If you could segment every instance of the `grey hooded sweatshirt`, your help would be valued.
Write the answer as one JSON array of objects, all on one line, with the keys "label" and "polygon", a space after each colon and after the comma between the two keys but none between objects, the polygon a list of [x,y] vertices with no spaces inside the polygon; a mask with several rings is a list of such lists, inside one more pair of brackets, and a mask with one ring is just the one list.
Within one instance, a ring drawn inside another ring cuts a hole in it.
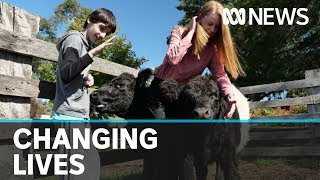
[{"label": "grey hooded sweatshirt", "polygon": [[84,79],[88,73],[92,62],[93,62],[92,58],[88,54],[89,44],[83,34],[77,31],[69,31],[64,35],[60,38],[57,44],[57,48],[59,52],[57,73],[56,84],[56,90],[55,101],[53,111],[68,116],[83,118],[89,118],[89,103],[90,105],[88,90],[84,84]]}]

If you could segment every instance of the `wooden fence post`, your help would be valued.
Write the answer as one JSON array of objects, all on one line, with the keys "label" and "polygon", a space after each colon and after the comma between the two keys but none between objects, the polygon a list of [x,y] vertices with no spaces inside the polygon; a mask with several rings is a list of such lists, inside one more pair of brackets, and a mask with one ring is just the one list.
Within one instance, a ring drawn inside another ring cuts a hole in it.
[{"label": "wooden fence post", "polygon": [[[0,123],[0,138],[1,142],[0,149],[0,179],[33,179],[33,176],[20,176],[14,175],[14,165],[19,167],[22,170],[26,170],[27,165],[26,156],[23,150],[19,149],[14,145],[12,140],[14,132],[19,128],[30,126],[27,124],[12,124]],[[11,5],[4,2],[0,2],[0,31],[8,31],[13,33],[18,36],[35,37],[39,29],[40,17],[32,14],[24,10]],[[0,62],[1,66],[0,70],[0,74],[11,76],[20,77],[28,79],[32,79],[32,57],[13,53],[12,52],[0,50]],[[30,98],[13,96],[0,95],[0,118],[15,119],[30,118]],[[18,164],[14,162],[14,154],[19,155]],[[13,43],[8,46],[14,46],[14,43]],[[1,86],[6,86],[6,84],[1,84]],[[29,44],[25,44],[27,47]]]},{"label": "wooden fence post", "polygon": [[[0,28],[17,34],[22,36],[35,37],[39,29],[40,17],[32,14],[24,10],[11,5],[4,2],[0,2]],[[28,78],[32,79],[32,57],[20,55],[5,51],[0,50],[0,62],[1,66],[0,70],[0,74],[8,75],[12,76]],[[30,99],[26,98],[0,95],[0,118],[6,118],[10,119],[17,118],[30,118]]]},{"label": "wooden fence post", "polygon": [[[312,69],[314,70],[309,70],[305,71],[305,78],[308,79],[320,78],[320,69]],[[314,105],[307,105],[308,114],[309,113],[313,113],[320,112],[320,104],[316,104]],[[320,124],[311,124],[311,129],[313,130],[315,138],[320,137]],[[320,87],[314,87],[310,88],[306,88],[307,94],[310,95],[320,94]]]}]

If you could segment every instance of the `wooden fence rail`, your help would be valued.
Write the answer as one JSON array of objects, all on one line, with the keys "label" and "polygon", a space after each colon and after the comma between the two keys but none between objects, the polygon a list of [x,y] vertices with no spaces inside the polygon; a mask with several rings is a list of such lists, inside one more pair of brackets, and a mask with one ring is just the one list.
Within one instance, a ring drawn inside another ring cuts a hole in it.
[{"label": "wooden fence rail", "polygon": [[301,105],[312,104],[316,104],[320,103],[320,94],[315,94],[317,95],[312,95],[304,97],[291,98],[275,100],[263,101],[250,102],[250,109],[262,108],[269,107],[277,107],[295,105]]},{"label": "wooden fence rail", "polygon": [[304,88],[320,86],[320,79],[316,78],[312,78],[314,79],[306,79],[291,81],[274,83],[259,85],[249,86],[245,87],[241,87],[239,88],[242,93],[246,95],[249,94],[253,94],[267,92],[278,91],[291,89]]},{"label": "wooden fence rail", "polygon": [[[58,52],[55,44],[51,43],[35,38],[30,37],[22,36],[18,34],[1,29],[0,34],[0,49],[6,51],[29,56],[36,57],[48,60],[54,61],[58,61]],[[92,70],[115,76],[117,76],[124,72],[130,73],[136,76],[138,72],[138,70],[119,64],[103,59],[95,57],[92,66]]]}]

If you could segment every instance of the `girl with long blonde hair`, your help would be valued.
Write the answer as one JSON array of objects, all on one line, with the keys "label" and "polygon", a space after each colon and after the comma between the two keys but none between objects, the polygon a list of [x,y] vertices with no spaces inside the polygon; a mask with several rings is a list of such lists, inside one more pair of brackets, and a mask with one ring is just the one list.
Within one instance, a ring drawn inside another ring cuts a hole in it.
[{"label": "girl with long blonde hair", "polygon": [[[196,27],[195,35],[192,40],[192,44],[194,44],[193,52],[199,59],[201,51],[205,48],[209,40],[212,40],[215,45],[217,49],[215,50],[219,59],[231,76],[235,79],[240,75],[244,76],[246,74],[242,68],[238,58],[236,49],[233,41],[231,35],[230,31],[229,26],[222,23],[222,16],[224,7],[219,3],[215,1],[208,1],[202,8],[198,14],[197,20],[198,19],[205,24],[202,26],[198,21]],[[210,33],[210,28],[203,22],[203,18],[210,13],[216,13],[220,18],[220,22],[216,30],[213,34],[207,34]],[[220,30],[219,28],[220,25]]]},{"label": "girl with long blonde hair", "polygon": [[[244,76],[245,72],[242,68],[238,58],[236,49],[230,33],[229,27],[223,23],[222,15],[224,7],[218,1],[208,1],[203,6],[197,16],[193,17],[188,27],[183,27],[177,26],[173,28],[168,44],[167,52],[163,62],[156,70],[155,77],[151,85],[151,93],[146,97],[148,106],[148,118],[162,119],[166,118],[164,103],[162,101],[160,90],[160,83],[164,80],[172,79],[183,85],[187,83],[191,79],[196,76],[202,74],[206,67],[209,69],[221,92],[228,104],[227,112],[224,118],[231,118],[236,108],[237,97],[233,93],[238,91],[231,83],[226,71],[235,79],[240,75]],[[173,166],[166,163],[160,163],[159,168],[158,179],[177,179],[172,177],[176,175]],[[157,132],[162,136],[167,133],[168,128],[160,128]],[[152,172],[149,174],[144,168],[144,179],[152,179]],[[146,168],[150,166],[146,157],[145,159]],[[149,158],[152,159],[156,157],[153,153]],[[159,141],[159,144],[164,143]]]},{"label": "girl with long blonde hair", "polygon": [[[192,78],[203,73],[206,67],[209,69],[214,79],[217,83],[223,95],[228,103],[228,111],[224,118],[231,118],[235,110],[235,106],[237,99],[234,95],[234,87],[231,83],[226,72],[227,70],[232,78],[236,79],[239,76],[245,76],[245,73],[239,61],[237,52],[228,25],[224,25],[222,16],[224,7],[223,5],[216,1],[208,1],[202,7],[197,16],[194,16],[188,26],[184,27],[177,26],[172,29],[167,52],[163,62],[157,69],[155,76],[158,81],[154,81],[154,86],[157,87],[162,80],[172,79],[181,84],[185,84]],[[154,112],[154,117],[158,119],[165,118],[164,107],[162,105],[150,111]],[[152,100],[160,100],[156,103],[161,103],[160,98],[156,98],[152,98]],[[155,97],[159,95],[155,93]]]}]

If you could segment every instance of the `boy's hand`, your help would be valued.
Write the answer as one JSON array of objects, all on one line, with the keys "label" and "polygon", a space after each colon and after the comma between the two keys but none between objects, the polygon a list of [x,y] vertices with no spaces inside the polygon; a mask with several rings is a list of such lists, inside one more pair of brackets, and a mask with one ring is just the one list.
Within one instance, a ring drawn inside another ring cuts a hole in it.
[{"label": "boy's hand", "polygon": [[84,79],[84,85],[87,87],[89,87],[93,85],[94,83],[94,79],[92,75],[90,74],[88,74]]},{"label": "boy's hand", "polygon": [[104,48],[113,44],[113,40],[117,37],[115,36],[113,36],[107,40],[106,41],[102,43],[98,46],[90,50],[88,53],[90,56],[92,58],[97,55],[101,53]]}]

